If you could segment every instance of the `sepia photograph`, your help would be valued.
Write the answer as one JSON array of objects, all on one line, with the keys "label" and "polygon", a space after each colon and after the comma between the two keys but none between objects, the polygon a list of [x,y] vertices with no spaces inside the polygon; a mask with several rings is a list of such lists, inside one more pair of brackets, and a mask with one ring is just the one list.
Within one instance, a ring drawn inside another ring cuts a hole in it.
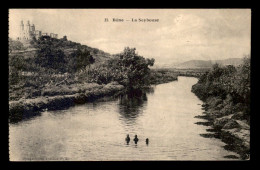
[{"label": "sepia photograph", "polygon": [[9,161],[14,162],[43,161],[202,161],[250,161],[250,118],[251,78],[251,9],[209,9],[205,8],[189,9],[90,9],[20,9],[10,8],[8,12],[8,72],[9,108],[8,127]]}]

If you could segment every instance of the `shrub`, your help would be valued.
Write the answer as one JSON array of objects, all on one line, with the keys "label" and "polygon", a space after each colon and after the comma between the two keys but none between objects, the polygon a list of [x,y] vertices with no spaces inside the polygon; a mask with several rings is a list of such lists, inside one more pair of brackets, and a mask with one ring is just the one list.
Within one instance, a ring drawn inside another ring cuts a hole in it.
[{"label": "shrub", "polygon": [[200,76],[199,80],[197,84],[193,85],[192,90],[198,97],[204,100],[215,98],[216,101],[212,101],[211,105],[214,107],[219,106],[219,105],[223,99],[223,108],[221,109],[221,113],[230,114],[233,112],[237,112],[241,111],[249,116],[250,110],[250,57],[245,57],[242,65],[235,67],[230,65],[228,66],[222,67],[217,64],[213,65],[213,68],[208,72]]}]

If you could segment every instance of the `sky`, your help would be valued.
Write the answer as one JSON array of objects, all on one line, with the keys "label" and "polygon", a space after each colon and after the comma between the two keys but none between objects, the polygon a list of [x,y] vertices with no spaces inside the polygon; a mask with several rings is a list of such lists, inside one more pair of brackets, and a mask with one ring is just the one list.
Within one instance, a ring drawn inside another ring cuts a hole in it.
[{"label": "sky", "polygon": [[[16,39],[19,35],[19,26],[22,19],[25,24],[28,20],[40,31],[50,33],[57,33],[61,39],[65,34],[69,40],[100,49],[111,54],[122,52],[125,47],[136,48],[137,53],[146,58],[154,58],[157,66],[166,65],[170,63],[176,63],[191,60],[217,60],[231,58],[241,58],[250,53],[251,47],[251,9],[9,9],[9,37]],[[132,18],[135,19],[159,19],[159,22],[131,22]],[[119,19],[124,19],[124,22],[112,22],[112,18]],[[109,22],[105,22],[105,18],[108,18]]]}]

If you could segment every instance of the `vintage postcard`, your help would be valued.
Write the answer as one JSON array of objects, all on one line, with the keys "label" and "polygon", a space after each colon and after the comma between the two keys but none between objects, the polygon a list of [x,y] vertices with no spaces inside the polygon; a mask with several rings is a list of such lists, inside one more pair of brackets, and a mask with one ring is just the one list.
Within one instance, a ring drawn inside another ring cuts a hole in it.
[{"label": "vintage postcard", "polygon": [[246,9],[9,9],[8,61],[9,69],[9,161],[130,161],[139,160],[143,161],[164,160],[250,160],[250,90],[251,30],[251,9]]}]

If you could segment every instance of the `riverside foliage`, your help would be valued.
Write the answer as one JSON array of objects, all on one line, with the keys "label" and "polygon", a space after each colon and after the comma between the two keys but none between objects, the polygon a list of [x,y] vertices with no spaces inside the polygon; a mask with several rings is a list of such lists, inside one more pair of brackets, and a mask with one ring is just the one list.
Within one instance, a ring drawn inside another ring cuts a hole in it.
[{"label": "riverside foliage", "polygon": [[112,81],[115,81],[123,85],[129,89],[129,90],[133,89],[137,89],[150,84],[150,80],[149,82],[150,76],[150,71],[149,66],[153,66],[154,62],[154,59],[145,59],[144,57],[140,56],[135,52],[136,48],[132,48],[126,47],[123,52],[117,55],[103,64],[88,71],[90,79],[95,82],[99,83],[104,83],[106,84]]},{"label": "riverside foliage", "polygon": [[243,114],[242,119],[250,120],[250,115],[249,117],[250,111],[250,56],[244,58],[243,64],[237,67],[231,65],[222,67],[216,63],[211,70],[212,71],[207,72],[200,77],[198,83],[193,86],[192,90],[198,97],[204,101],[210,101],[219,110],[218,114],[224,115],[228,115],[239,112]]}]

